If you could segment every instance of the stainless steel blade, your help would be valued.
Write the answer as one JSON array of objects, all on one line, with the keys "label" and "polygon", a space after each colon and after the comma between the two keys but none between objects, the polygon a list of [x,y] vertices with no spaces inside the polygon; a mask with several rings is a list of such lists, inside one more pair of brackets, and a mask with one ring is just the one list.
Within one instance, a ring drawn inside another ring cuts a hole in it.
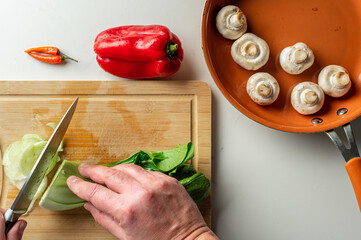
[{"label": "stainless steel blade", "polygon": [[[77,105],[78,99],[80,97],[77,97],[65,114],[54,131],[35,164],[31,172],[10,209],[13,213],[12,219],[6,219],[12,222],[16,221],[20,215],[24,214],[28,209],[44,177],[61,142],[65,134],[70,123]],[[7,216],[4,217],[7,218]]]}]

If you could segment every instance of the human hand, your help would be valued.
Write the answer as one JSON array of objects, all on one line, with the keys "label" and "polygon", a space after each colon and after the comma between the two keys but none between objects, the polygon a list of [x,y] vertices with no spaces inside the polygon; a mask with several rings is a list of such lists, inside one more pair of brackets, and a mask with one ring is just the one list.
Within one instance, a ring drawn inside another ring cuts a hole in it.
[{"label": "human hand", "polygon": [[0,209],[0,213],[1,211],[0,218],[0,240],[21,240],[23,235],[23,233],[27,225],[27,222],[24,220],[18,220],[12,227],[9,231],[6,237],[5,234],[5,220],[3,214],[5,214],[5,210],[1,208]]},{"label": "human hand", "polygon": [[[79,166],[79,172],[86,178],[92,179],[95,183],[87,182],[79,178],[72,176],[67,179],[67,184],[72,191],[81,198],[88,201],[84,206],[93,216],[96,222],[120,239],[150,239],[164,240],[179,239],[218,239],[207,226],[200,213],[197,206],[190,197],[184,188],[176,179],[159,172],[145,170],[138,166],[131,164],[123,164],[112,167],[98,166],[83,164]],[[107,188],[101,185],[105,185],[109,188]]]}]

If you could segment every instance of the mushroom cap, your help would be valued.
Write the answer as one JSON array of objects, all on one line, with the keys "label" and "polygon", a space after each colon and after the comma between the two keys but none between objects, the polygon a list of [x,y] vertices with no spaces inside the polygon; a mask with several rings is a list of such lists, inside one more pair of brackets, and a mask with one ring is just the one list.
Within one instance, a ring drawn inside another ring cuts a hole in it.
[{"label": "mushroom cap", "polygon": [[320,86],[315,83],[311,82],[301,82],[293,88],[291,95],[291,103],[294,109],[301,114],[305,115],[309,115],[318,112],[322,107],[324,103],[324,93]]},{"label": "mushroom cap", "polygon": [[326,94],[332,97],[339,97],[343,96],[348,92],[351,87],[351,82],[350,77],[347,70],[341,66],[335,65],[330,65],[323,68],[318,77],[318,83],[325,93]]},{"label": "mushroom cap", "polygon": [[216,26],[219,32],[224,38],[232,40],[238,39],[240,37],[247,31],[247,20],[245,14],[236,6],[232,5],[228,5],[228,6],[223,7],[218,13],[216,17]]},{"label": "mushroom cap", "polygon": [[239,65],[244,68],[248,70],[257,70],[266,64],[269,58],[270,51],[267,43],[262,39],[255,35],[251,33],[246,33],[232,44],[231,50],[231,54],[234,61]]},{"label": "mushroom cap", "polygon": [[269,74],[264,72],[261,72],[254,74],[248,79],[247,86],[247,92],[251,99],[256,103],[260,105],[269,105],[271,104],[278,98],[280,90],[279,84],[275,78]]},{"label": "mushroom cap", "polygon": [[312,66],[315,58],[313,53],[311,49],[305,44],[301,42],[299,42],[292,46],[288,47],[287,47],[281,52],[280,57],[280,64],[281,66],[287,73],[295,75],[303,72]]}]

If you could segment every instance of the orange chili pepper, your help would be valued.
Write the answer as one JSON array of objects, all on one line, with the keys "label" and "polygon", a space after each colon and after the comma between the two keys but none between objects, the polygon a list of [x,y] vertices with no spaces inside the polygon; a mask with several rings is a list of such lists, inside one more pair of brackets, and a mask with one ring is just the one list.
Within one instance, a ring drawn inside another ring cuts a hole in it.
[{"label": "orange chili pepper", "polygon": [[44,46],[46,47],[41,47],[31,48],[24,51],[27,53],[33,52],[44,53],[58,55],[60,54],[60,52],[58,48],[49,46]]},{"label": "orange chili pepper", "polygon": [[[44,46],[46,47],[41,47],[31,48],[24,51],[34,58],[40,61],[53,64],[58,64],[67,59],[72,60],[76,62],[78,62],[78,61],[60,52],[58,48],[50,46]],[[40,53],[46,53],[44,54],[38,54]]]}]

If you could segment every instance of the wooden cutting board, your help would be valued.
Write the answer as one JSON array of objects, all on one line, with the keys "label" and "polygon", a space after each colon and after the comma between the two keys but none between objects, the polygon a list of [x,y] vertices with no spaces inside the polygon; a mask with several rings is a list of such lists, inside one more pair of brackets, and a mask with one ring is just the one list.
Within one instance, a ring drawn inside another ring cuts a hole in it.
[{"label": "wooden cutting board", "polygon": [[[62,159],[95,164],[102,164],[125,158],[138,150],[161,150],[174,148],[178,144],[184,144],[192,140],[195,146],[195,156],[190,162],[197,170],[203,172],[210,180],[211,176],[211,96],[210,89],[206,83],[198,81],[0,81],[0,148],[3,153],[10,143],[20,140],[23,135],[29,133],[37,133],[48,139],[53,130],[45,125],[50,122],[58,123],[69,106],[76,96],[80,97],[77,109],[64,140],[65,148]],[[55,212],[40,208],[37,203],[28,216],[22,217],[29,222],[23,239],[113,239],[115,238],[96,223],[88,212],[82,208],[60,212]],[[1,193],[0,206],[5,209],[10,207],[18,192],[16,188],[9,184],[2,169],[0,179]],[[211,218],[211,206],[210,197],[198,206],[209,226]]]}]

